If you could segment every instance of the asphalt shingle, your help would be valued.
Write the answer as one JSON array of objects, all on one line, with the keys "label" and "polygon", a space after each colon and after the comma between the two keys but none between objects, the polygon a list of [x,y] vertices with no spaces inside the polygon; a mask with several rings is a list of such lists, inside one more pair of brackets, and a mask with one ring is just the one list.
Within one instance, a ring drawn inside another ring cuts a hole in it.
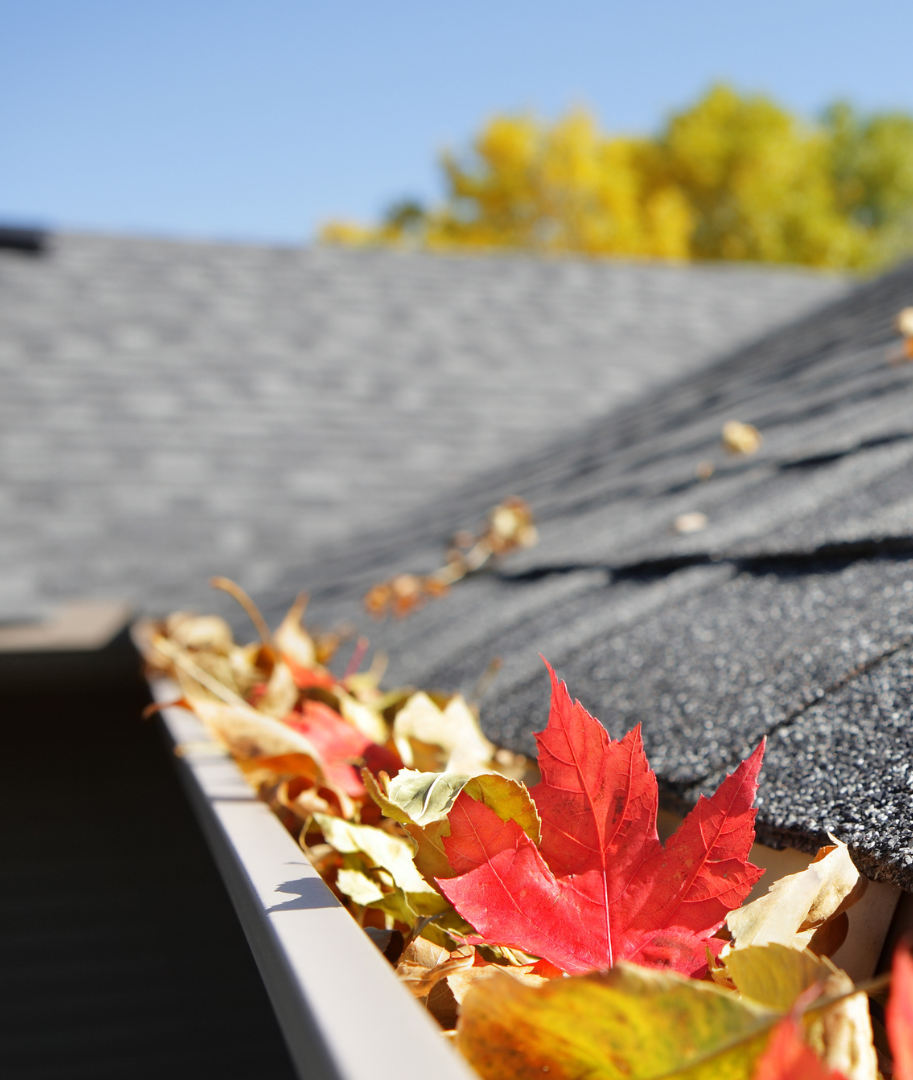
[{"label": "asphalt shingle", "polygon": [[847,290],[842,279],[788,270],[437,256],[377,251],[280,249],[97,236],[59,235],[41,257],[0,250],[0,566],[0,619],[35,616],[65,597],[115,597],[158,612],[202,599],[209,574],[226,573],[257,589],[324,546],[387,522],[497,463],[531,453],[544,442],[706,362],[739,342]]}]

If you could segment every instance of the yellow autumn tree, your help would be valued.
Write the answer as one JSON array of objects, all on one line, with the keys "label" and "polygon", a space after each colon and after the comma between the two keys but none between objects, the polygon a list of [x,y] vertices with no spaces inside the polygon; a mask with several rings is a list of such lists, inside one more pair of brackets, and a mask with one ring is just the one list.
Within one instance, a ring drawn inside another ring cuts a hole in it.
[{"label": "yellow autumn tree", "polygon": [[423,225],[426,242],[432,247],[474,247],[519,248],[543,252],[687,257],[693,224],[689,207],[674,186],[655,182],[646,165],[652,149],[647,141],[608,137],[600,133],[590,115],[575,110],[549,128],[530,117],[496,118],[482,131],[469,161],[446,156],[444,163],[451,197],[442,209],[428,215]]},{"label": "yellow autumn tree", "polygon": [[900,115],[861,119],[847,106],[834,106],[819,124],[805,123],[765,97],[740,95],[726,86],[714,87],[692,106],[672,116],[655,139],[606,135],[587,112],[575,109],[551,125],[529,115],[497,116],[485,125],[468,152],[442,158],[447,195],[442,205],[427,210],[414,203],[400,204],[378,227],[332,222],[321,232],[324,242],[355,244],[410,244],[431,250],[496,249],[674,259],[726,259],[800,264],[844,269],[883,264],[913,249],[913,119]]},{"label": "yellow autumn tree", "polygon": [[741,97],[727,87],[716,87],[692,108],[672,117],[658,144],[662,167],[692,208],[695,225],[690,241],[690,253],[694,258],[744,260],[830,267],[852,267],[863,263],[867,231],[841,210],[829,168],[828,140],[823,129],[806,125],[764,97]]}]

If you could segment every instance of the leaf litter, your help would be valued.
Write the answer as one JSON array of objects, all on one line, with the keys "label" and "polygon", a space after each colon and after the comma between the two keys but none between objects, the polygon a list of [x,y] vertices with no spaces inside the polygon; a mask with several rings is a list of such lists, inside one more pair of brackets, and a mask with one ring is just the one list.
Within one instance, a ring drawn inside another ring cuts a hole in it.
[{"label": "leaf litter", "polygon": [[[874,1080],[880,1076],[865,990],[828,960],[846,936],[846,912],[866,888],[845,845],[835,838],[804,871],[776,881],[764,896],[743,903],[762,872],[749,862],[763,743],[707,799],[703,796],[664,846],[657,836],[658,784],[645,756],[639,726],[617,741],[570,694],[549,666],[553,696],[536,763],[495,747],[482,732],[476,707],[460,697],[407,688],[381,689],[383,662],[359,671],[366,645],[360,642],[345,674],[338,678],[328,666],[345,633],[317,636],[301,624],[307,598],[301,595],[274,634],[236,584],[217,580],[250,613],[260,640],[239,646],[223,619],[179,613],[139,632],[150,673],[173,677],[180,689],[179,705],[193,711],[295,838],[334,893],[383,950],[403,984],[431,1014],[480,1076],[489,1080],[530,1077],[702,1078]],[[481,537],[463,537],[463,555],[448,562],[457,580],[501,550],[531,542],[528,509],[517,501],[495,508]],[[913,959],[903,945],[897,951],[886,1023],[897,1080],[913,1080]],[[385,599],[374,614],[397,609]]]}]

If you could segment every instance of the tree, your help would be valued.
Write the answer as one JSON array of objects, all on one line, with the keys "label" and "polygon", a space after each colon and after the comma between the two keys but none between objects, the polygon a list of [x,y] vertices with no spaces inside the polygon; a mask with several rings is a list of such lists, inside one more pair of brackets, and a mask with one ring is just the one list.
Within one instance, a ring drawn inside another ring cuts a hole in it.
[{"label": "tree", "polygon": [[723,85],[713,87],[692,106],[672,116],[656,138],[614,136],[601,132],[587,111],[573,110],[551,125],[529,115],[498,115],[485,125],[467,153],[443,155],[446,197],[442,205],[428,210],[413,202],[400,203],[376,228],[333,222],[322,233],[325,242],[417,245],[431,250],[498,249],[676,259],[743,260],[846,269],[880,266],[913,251],[913,118],[899,113],[861,117],[845,103],[830,107],[819,124],[805,123],[763,96],[742,96]]}]

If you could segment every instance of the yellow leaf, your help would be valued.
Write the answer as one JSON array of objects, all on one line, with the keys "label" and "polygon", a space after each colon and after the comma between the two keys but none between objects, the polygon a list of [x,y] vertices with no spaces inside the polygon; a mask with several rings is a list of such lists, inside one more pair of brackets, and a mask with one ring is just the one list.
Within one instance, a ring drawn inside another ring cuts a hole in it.
[{"label": "yellow leaf", "polygon": [[622,962],[606,973],[550,981],[539,988],[527,987],[503,974],[476,983],[464,998],[458,1029],[458,1047],[484,1080],[553,1080],[657,1080],[661,1077],[694,1080],[750,1080],[754,1061],[763,1049],[776,1013],[709,984],[697,982],[678,975],[643,969]]},{"label": "yellow leaf", "polygon": [[817,982],[823,983],[838,971],[829,960],[820,958],[806,950],[799,951],[780,944],[771,944],[734,950],[723,958],[726,971],[737,990],[745,996],[769,1008],[785,1013],[790,1010],[801,993]]},{"label": "yellow leaf", "polygon": [[387,793],[389,801],[405,813],[405,820],[423,826],[446,818],[455,800],[470,780],[469,775],[453,772],[420,772],[403,768],[389,784]]},{"label": "yellow leaf", "polygon": [[448,820],[443,819],[423,827],[416,825],[405,811],[389,798],[381,789],[377,782],[367,769],[363,769],[361,774],[368,793],[380,807],[385,816],[403,825],[415,845],[414,861],[417,868],[427,881],[432,882],[436,878],[453,876],[453,871],[443,847],[442,838],[450,833]]}]

